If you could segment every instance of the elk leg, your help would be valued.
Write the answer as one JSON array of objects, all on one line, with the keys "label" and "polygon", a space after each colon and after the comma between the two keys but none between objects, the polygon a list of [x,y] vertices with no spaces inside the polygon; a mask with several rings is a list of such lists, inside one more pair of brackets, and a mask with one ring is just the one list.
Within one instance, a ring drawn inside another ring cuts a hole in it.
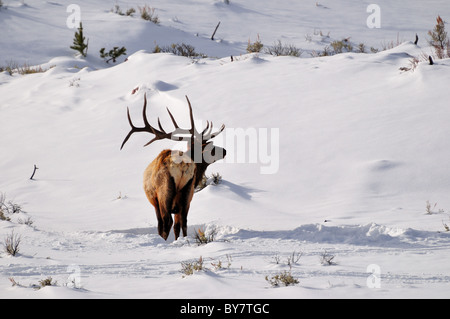
[{"label": "elk leg", "polygon": [[174,217],[175,220],[174,225],[174,230],[175,240],[177,240],[179,236],[180,232],[181,220],[180,218],[181,214],[175,214]]},{"label": "elk leg", "polygon": [[154,197],[151,201],[152,205],[155,207],[155,211],[158,222],[158,232],[160,236],[166,240],[167,240],[171,228],[173,223],[173,221],[170,213],[164,205],[161,205],[156,197]]},{"label": "elk leg", "polygon": [[166,241],[168,237],[173,224],[173,220],[171,214],[176,191],[174,178],[172,176],[169,180],[167,187],[167,191],[165,195],[165,201],[160,203],[160,211],[162,219],[162,233],[161,235]]},{"label": "elk leg", "polygon": [[180,228],[182,229],[183,233],[183,237],[186,237],[187,235],[187,213],[188,211],[183,208],[181,212],[182,213],[176,214],[174,216],[175,220],[174,224],[174,228],[175,240],[178,239],[178,238],[180,234]]},{"label": "elk leg", "polygon": [[163,220],[160,213],[159,208],[154,209],[156,210],[156,215],[158,222],[158,232],[161,237],[163,237]]},{"label": "elk leg", "polygon": [[183,237],[186,237],[187,235],[187,216],[189,207],[185,210],[187,211],[183,211],[181,215],[181,223],[183,235]]},{"label": "elk leg", "polygon": [[183,236],[186,237],[187,235],[187,217],[190,206],[190,203],[192,199],[193,195],[194,187],[193,182],[193,178],[188,181],[186,185],[182,188],[178,206],[180,207],[180,214],[176,215],[181,225],[181,228],[183,232]]},{"label": "elk leg", "polygon": [[167,212],[165,212],[165,214],[163,218],[163,231],[161,236],[162,236],[166,241],[168,237],[170,232],[171,226],[172,228],[173,220],[171,214]]},{"label": "elk leg", "polygon": [[149,199],[150,203],[154,206],[157,219],[158,223],[158,233],[162,238],[163,236],[163,220],[161,216],[161,213],[159,203],[157,197],[151,197],[147,196]]}]

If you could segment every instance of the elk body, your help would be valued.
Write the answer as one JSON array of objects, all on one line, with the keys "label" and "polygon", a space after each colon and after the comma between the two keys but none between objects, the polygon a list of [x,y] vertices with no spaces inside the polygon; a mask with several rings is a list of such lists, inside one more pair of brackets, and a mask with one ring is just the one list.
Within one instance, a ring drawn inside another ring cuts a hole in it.
[{"label": "elk body", "polygon": [[[167,110],[175,128],[173,132],[167,133],[162,127],[158,117],[158,129],[150,125],[146,116],[147,100],[144,94],[143,118],[145,127],[137,127],[133,125],[128,108],[127,114],[131,129],[122,144],[121,149],[134,132],[147,132],[153,134],[154,138],[149,141],[146,146],[157,140],[168,139],[188,142],[188,147],[186,152],[164,149],[148,166],[144,172],[143,184],[145,193],[150,203],[154,206],[158,223],[158,233],[166,241],[173,224],[175,239],[177,239],[182,228],[183,236],[187,236],[187,217],[191,201],[193,197],[195,187],[200,183],[207,168],[210,164],[225,157],[226,150],[213,144],[211,140],[225,129],[224,124],[217,132],[212,133],[213,124],[208,122],[206,127],[200,134],[195,128],[191,104],[186,95],[189,110],[191,129],[181,129],[168,109]],[[174,215],[175,223],[171,216]]]}]

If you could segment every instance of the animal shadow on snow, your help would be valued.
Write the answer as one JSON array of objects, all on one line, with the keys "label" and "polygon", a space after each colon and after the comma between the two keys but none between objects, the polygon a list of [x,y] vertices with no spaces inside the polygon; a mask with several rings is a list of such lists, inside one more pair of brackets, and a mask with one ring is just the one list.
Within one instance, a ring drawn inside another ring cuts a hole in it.
[{"label": "animal shadow on snow", "polygon": [[253,196],[253,194],[263,192],[265,191],[261,190],[244,186],[239,185],[226,180],[222,180],[219,185],[220,186],[227,189],[236,195],[243,199],[247,200],[251,200]]}]

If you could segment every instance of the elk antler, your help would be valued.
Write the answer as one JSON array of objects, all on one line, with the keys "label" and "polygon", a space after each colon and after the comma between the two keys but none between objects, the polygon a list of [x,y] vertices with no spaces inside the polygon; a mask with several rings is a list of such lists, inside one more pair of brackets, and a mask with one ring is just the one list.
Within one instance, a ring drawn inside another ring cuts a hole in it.
[{"label": "elk antler", "polygon": [[211,126],[209,129],[208,133],[206,135],[205,133],[209,126],[209,122],[207,122],[207,126],[203,132],[202,133],[202,140],[206,142],[207,141],[215,137],[219,134],[225,129],[225,125],[223,123],[220,129],[216,132],[211,134],[212,128],[213,128],[213,124],[211,121]]},{"label": "elk antler", "polygon": [[144,96],[143,117],[144,123],[144,127],[138,127],[134,126],[133,122],[132,122],[128,106],[127,109],[127,115],[129,123],[131,127],[131,129],[127,136],[125,138],[121,146],[121,150],[122,149],[124,145],[128,140],[133,133],[138,132],[148,132],[154,134],[155,136],[149,143],[153,142],[155,140],[159,139],[170,138],[170,134],[167,134],[162,128],[158,117],[158,124],[161,131],[156,129],[149,124],[147,119],[146,114],[147,103],[146,94]]},{"label": "elk antler", "polygon": [[186,137],[174,135],[177,134],[188,134],[198,142],[205,142],[215,137],[224,130],[225,126],[223,124],[219,131],[212,134],[211,133],[213,126],[211,121],[211,127],[208,121],[206,127],[201,134],[196,130],[194,122],[192,107],[187,95],[186,97],[189,108],[189,113],[191,125],[191,129],[181,129],[178,125],[170,110],[167,108],[170,117],[175,128],[175,131],[167,133],[163,128],[158,117],[158,124],[159,130],[150,125],[147,119],[146,114],[147,103],[146,94],[144,94],[143,119],[144,123],[144,127],[135,127],[130,116],[129,108],[127,108],[127,116],[131,129],[125,138],[121,146],[121,150],[133,133],[138,132],[146,132],[154,134],[156,136],[143,146],[144,147],[157,140],[168,139],[179,141],[184,141]]},{"label": "elk antler", "polygon": [[[212,120],[211,123],[211,127],[209,121],[207,121],[207,125],[205,129],[204,129],[200,135],[195,129],[194,123],[193,120],[192,107],[190,102],[187,96],[186,97],[190,111],[191,127],[194,129],[191,129],[191,133],[194,137],[194,132],[197,139],[197,140],[201,138],[201,142],[205,142],[213,138],[219,134],[224,130],[225,126],[224,123],[218,131],[212,134],[211,133],[213,126]],[[208,133],[205,132],[209,131],[208,132]]]}]

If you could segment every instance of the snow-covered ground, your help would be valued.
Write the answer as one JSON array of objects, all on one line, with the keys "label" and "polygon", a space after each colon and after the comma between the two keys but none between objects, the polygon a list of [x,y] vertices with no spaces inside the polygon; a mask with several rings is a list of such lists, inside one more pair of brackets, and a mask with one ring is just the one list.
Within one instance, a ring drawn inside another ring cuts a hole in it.
[{"label": "snow-covered ground", "polygon": [[[143,4],[137,1],[96,2],[81,0],[76,2],[89,46],[86,59],[78,56],[70,48],[76,29],[71,29],[73,1],[24,1],[4,0],[0,13],[0,65],[40,65],[45,72],[27,75],[0,73],[0,191],[7,200],[20,205],[23,212],[8,215],[11,221],[0,221],[0,298],[424,298],[450,298],[449,279],[450,234],[444,227],[450,224],[450,90],[450,59],[436,60],[433,67],[423,60],[414,71],[402,72],[398,68],[410,66],[412,58],[431,54],[426,32],[434,27],[437,15],[450,22],[450,4],[446,1],[377,1],[381,28],[368,28],[370,1],[287,1],[231,0],[229,5],[219,0],[149,1],[161,21],[159,25],[134,17],[121,16],[111,11],[117,4],[123,11]],[[164,140],[143,148],[151,135],[134,134],[121,151],[120,146],[129,129],[126,113],[127,105],[135,122],[140,124],[144,93],[149,99],[148,117],[153,124],[159,116],[164,127],[171,127],[167,106],[183,127],[189,124],[185,95],[189,96],[198,126],[209,120],[227,128],[214,142],[227,148],[227,158],[210,166],[207,175],[218,172],[223,178],[219,185],[210,185],[194,195],[188,218],[188,237],[174,240],[172,233],[167,242],[158,235],[155,214],[142,189],[142,171],[163,148],[185,149],[186,145]],[[266,48],[279,40],[303,49],[301,57],[275,57],[264,53],[246,54],[247,43],[259,37]],[[355,48],[363,42],[368,53],[346,53],[323,57],[312,57],[336,40],[348,38]],[[164,53],[152,54],[154,47],[184,42],[210,58],[194,59]],[[107,65],[98,55],[101,47],[126,46],[127,56]],[[266,280],[287,270],[300,282],[294,286],[275,288]],[[13,257],[3,252],[3,241],[13,232],[21,237],[20,252]],[[217,232],[213,242],[198,246],[193,239],[195,229]],[[205,269],[188,276],[181,272],[183,263],[201,259]],[[57,284],[36,290],[33,286],[50,276]],[[334,256],[331,266],[320,262],[325,254]],[[214,42],[209,38],[220,20]],[[30,180],[34,165],[38,167],[34,179]],[[412,43],[418,33],[418,46]],[[380,51],[371,54],[370,46]],[[32,225],[22,224],[30,218]]]}]

